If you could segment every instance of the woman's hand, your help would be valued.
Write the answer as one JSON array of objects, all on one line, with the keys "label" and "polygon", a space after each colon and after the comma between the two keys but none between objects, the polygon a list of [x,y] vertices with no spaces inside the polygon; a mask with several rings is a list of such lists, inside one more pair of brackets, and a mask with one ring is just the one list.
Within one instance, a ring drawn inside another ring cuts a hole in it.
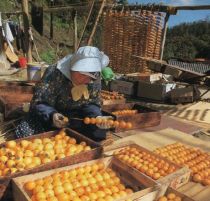
[{"label": "woman's hand", "polygon": [[[97,115],[96,120],[97,118],[102,120],[102,123],[98,124],[96,124],[97,127],[101,129],[109,129],[113,127],[109,124],[108,120],[113,120],[113,117],[111,116],[98,116]],[[105,121],[103,123],[103,120],[107,120]]]},{"label": "woman's hand", "polygon": [[61,114],[59,113],[54,113],[53,116],[53,125],[57,128],[63,128],[67,126],[69,122],[69,119]]}]

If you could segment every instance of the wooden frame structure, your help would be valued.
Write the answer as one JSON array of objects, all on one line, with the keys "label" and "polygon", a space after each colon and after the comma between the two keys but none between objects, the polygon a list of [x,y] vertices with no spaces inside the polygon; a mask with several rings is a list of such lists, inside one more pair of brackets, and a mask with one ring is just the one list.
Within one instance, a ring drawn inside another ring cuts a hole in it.
[{"label": "wooden frame structure", "polygon": [[[135,10],[146,10],[148,9],[154,11],[164,12],[167,14],[166,21],[164,27],[164,31],[162,47],[161,52],[161,60],[162,60],[165,43],[166,34],[167,32],[168,22],[170,15],[176,15],[178,10],[206,10],[210,9],[210,5],[188,6],[175,6],[156,4],[146,4],[140,5],[142,4],[132,5],[116,5],[105,3],[105,0],[98,0],[100,1],[94,3],[102,4],[102,10],[106,10],[110,9],[114,7],[117,10],[123,10]],[[77,10],[82,9],[87,6],[86,3],[79,3],[77,4],[73,4],[69,6],[65,6],[55,7],[44,8],[43,11],[47,13],[51,13],[63,11],[68,10]],[[29,24],[28,16],[29,18],[28,4],[28,0],[22,0],[22,11],[8,12],[2,12],[2,14],[11,15],[9,14],[16,15],[23,15],[25,19],[24,22],[24,28],[27,32]],[[29,46],[27,53],[27,57],[29,61],[32,61],[31,47],[30,40],[30,34],[27,34],[27,35]],[[99,14],[96,20],[95,25],[88,41],[89,46],[90,45],[96,29],[100,15],[101,14]],[[78,48],[81,41],[82,35],[79,40],[79,44],[74,44],[75,49]],[[89,18],[89,16],[87,20],[82,34],[83,34],[84,34]],[[75,32],[75,36],[77,36],[76,30]],[[76,23],[76,19],[75,18],[75,22],[74,25]],[[76,25],[74,29],[77,29]],[[76,41],[78,40],[73,40]]]}]

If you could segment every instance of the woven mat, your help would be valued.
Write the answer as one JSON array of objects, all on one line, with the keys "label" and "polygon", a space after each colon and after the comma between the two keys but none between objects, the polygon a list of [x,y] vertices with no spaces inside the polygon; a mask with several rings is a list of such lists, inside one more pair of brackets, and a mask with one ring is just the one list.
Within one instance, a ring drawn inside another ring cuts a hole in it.
[{"label": "woven mat", "polygon": [[[210,124],[210,103],[204,102],[199,102],[192,105],[182,106],[184,107],[178,107],[166,112],[165,114],[169,115],[183,119],[191,121],[194,121],[202,123]],[[210,128],[210,125],[209,126]]]}]

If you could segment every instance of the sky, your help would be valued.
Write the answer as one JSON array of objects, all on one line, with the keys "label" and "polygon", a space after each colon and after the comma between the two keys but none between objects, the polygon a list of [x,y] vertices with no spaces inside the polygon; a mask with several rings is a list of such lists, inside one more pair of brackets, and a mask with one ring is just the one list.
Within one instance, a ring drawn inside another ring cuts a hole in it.
[{"label": "sky", "polygon": [[[169,19],[169,27],[172,27],[181,23],[187,22],[191,22],[201,20],[205,20],[208,16],[210,20],[210,10],[198,10],[196,11],[178,11],[177,15],[171,15]],[[210,5],[210,0],[161,0],[128,0],[130,4],[131,3],[136,3],[136,2],[140,4],[157,3],[162,3],[164,4],[177,6],[181,5],[185,6],[194,5]]]}]

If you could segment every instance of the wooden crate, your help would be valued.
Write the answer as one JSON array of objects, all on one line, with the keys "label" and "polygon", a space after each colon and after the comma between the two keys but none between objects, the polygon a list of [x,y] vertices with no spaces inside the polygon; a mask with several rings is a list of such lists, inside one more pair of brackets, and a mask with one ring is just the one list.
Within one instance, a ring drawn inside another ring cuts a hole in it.
[{"label": "wooden crate", "polygon": [[102,100],[102,104],[103,106],[107,105],[120,104],[125,104],[126,103],[126,99],[124,97],[123,99],[117,100]]},{"label": "wooden crate", "polygon": [[195,201],[195,200],[180,192],[170,187],[168,187],[167,190],[164,195],[166,196],[167,195],[170,193],[173,193],[178,196],[183,200],[181,201]]},{"label": "wooden crate", "polygon": [[[130,130],[141,128],[143,128],[155,126],[159,125],[161,120],[161,116],[160,112],[157,111],[135,103],[128,103],[124,104],[112,105],[106,106],[102,106],[102,110],[108,114],[114,116],[115,119],[119,121],[122,121],[131,122],[133,126]],[[119,110],[123,110],[126,109],[133,109],[138,110],[138,113],[133,115],[125,116],[117,115],[113,115],[112,112]],[[120,132],[125,130],[126,129],[116,128],[115,127],[115,132]]]},{"label": "wooden crate", "polygon": [[173,89],[171,92],[171,102],[176,104],[183,103],[190,103],[194,102],[194,90],[192,86],[186,86],[182,88]]},{"label": "wooden crate", "polygon": [[[179,142],[187,148],[192,148],[192,149],[196,148],[201,150],[205,153],[208,153],[208,158],[204,160],[210,160],[210,154],[202,149],[203,148],[198,148],[198,147],[185,144],[181,142]],[[193,178],[193,170],[190,175],[190,181],[193,181],[194,183]],[[168,144],[168,145],[161,147],[158,148],[163,148],[171,144]],[[183,167],[187,165],[184,164],[179,166],[183,166]],[[201,185],[201,182],[194,182],[196,183],[200,183]],[[163,157],[165,158],[167,159],[167,157]],[[203,169],[199,171],[205,170]],[[206,169],[209,167],[204,168]],[[160,156],[162,157],[164,156]]]},{"label": "wooden crate", "polygon": [[124,94],[128,96],[133,96],[135,93],[135,89],[136,87],[134,82],[127,81],[123,80],[113,80],[113,82],[112,80],[110,84],[110,88],[112,91],[116,91],[122,94]]},{"label": "wooden crate", "polygon": [[20,177],[14,178],[12,183],[13,189],[13,191],[14,201],[29,201],[31,200],[29,196],[25,190],[24,190],[23,186],[25,182],[37,179],[41,179],[42,178],[50,175],[56,172],[59,172],[63,170],[68,170],[73,169],[78,167],[82,167],[86,165],[90,165],[95,163],[98,162],[104,162],[105,166],[110,168],[116,172],[121,181],[125,186],[130,188],[134,190],[134,193],[123,198],[117,199],[117,201],[121,201],[125,200],[129,198],[137,200],[145,201],[147,200],[142,198],[147,197],[151,197],[153,201],[160,193],[162,194],[166,191],[167,187],[166,185],[159,185],[155,182],[149,179],[142,174],[137,173],[133,171],[130,172],[127,165],[120,162],[113,157],[106,157],[108,158],[104,158],[96,160],[86,162],[70,166],[68,166],[56,169],[43,172],[24,176]]},{"label": "wooden crate", "polygon": [[[117,93],[119,92],[114,92],[103,90],[101,91],[102,105],[106,105],[119,104],[123,104],[126,102],[126,98],[125,100],[124,95]],[[112,96],[113,95],[122,96],[121,99],[103,99],[103,94],[106,95]]]},{"label": "wooden crate", "polygon": [[3,114],[4,114],[5,118],[8,118],[12,112],[17,110],[22,107],[23,103],[27,103],[31,101],[33,94],[33,90],[34,90],[33,86],[25,85],[20,83],[12,82],[0,82],[0,109]]},{"label": "wooden crate", "polygon": [[[156,181],[161,184],[166,184],[167,182],[169,186],[175,189],[176,189],[182,186],[188,182],[190,178],[191,171],[186,167],[182,167],[173,163],[167,159],[156,154],[136,144],[131,141],[130,141],[120,145],[112,145],[106,148],[105,153],[106,156],[109,156],[114,154],[114,152],[122,149],[126,147],[127,146],[134,147],[140,150],[148,153],[155,156],[155,157],[163,160],[169,163],[170,164],[175,166],[178,170],[168,175],[157,180],[153,180],[153,179],[149,177],[145,174],[145,176],[154,181]],[[128,166],[130,167],[130,171],[134,171],[143,174],[140,171],[133,167],[129,165]],[[118,160],[120,161],[119,158]]]},{"label": "wooden crate", "polygon": [[129,81],[137,81],[142,80],[148,82],[152,82],[160,80],[160,79],[162,76],[162,74],[160,73],[150,74],[152,73],[130,73],[132,74],[127,74],[125,75],[125,79]]},{"label": "wooden crate", "polygon": [[[13,174],[8,176],[0,177],[0,186],[1,184],[4,186],[8,187],[8,193],[9,191],[9,183],[11,179],[20,176],[39,172],[57,168],[66,166],[95,159],[99,158],[101,156],[103,148],[97,143],[86,137],[75,131],[71,129],[65,129],[67,135],[76,139],[78,143],[82,141],[84,141],[92,148],[90,151],[86,151],[70,156],[47,163],[36,167],[19,172]],[[34,139],[42,139],[46,137],[51,137],[55,136],[58,132],[59,131],[53,131],[49,132],[46,132],[41,134],[35,135],[20,139],[14,140],[19,143],[22,139],[31,141]],[[1,188],[0,191],[0,200],[2,195],[3,196],[7,197],[7,192],[5,196],[5,188],[1,196]],[[0,144],[0,148],[4,147],[6,143]]]}]

